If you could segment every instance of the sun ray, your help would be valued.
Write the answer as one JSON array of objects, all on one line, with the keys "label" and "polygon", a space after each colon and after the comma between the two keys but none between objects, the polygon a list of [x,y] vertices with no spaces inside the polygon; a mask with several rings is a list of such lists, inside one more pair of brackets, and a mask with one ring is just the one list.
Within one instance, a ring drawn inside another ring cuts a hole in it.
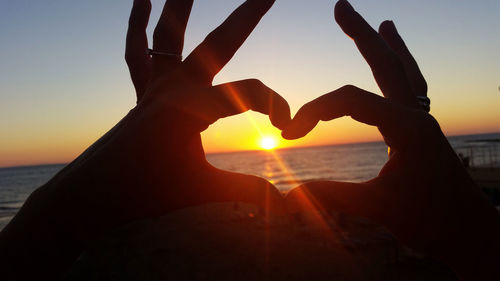
[{"label": "sun ray", "polygon": [[[260,147],[267,150],[272,155],[282,172],[289,178],[291,178],[291,184],[296,186],[302,183],[295,175],[292,169],[289,168],[280,156],[277,151],[274,150],[278,145],[276,138],[264,134],[257,122],[248,112],[245,112],[245,116],[257,132],[260,140]],[[299,203],[306,209],[311,211],[314,219],[328,235],[333,238],[336,236],[335,231],[332,229],[327,221],[327,217],[324,218],[325,210],[317,200],[312,195],[305,192],[302,192]],[[240,98],[238,94],[236,93],[234,88],[230,88],[230,94],[236,104],[242,111],[246,111],[248,108]],[[265,213],[269,215],[271,204],[269,196],[265,196]],[[268,238],[269,233],[266,233],[266,243],[268,243],[269,236]],[[267,252],[266,255],[266,262],[269,262],[269,257]],[[267,245],[265,249],[269,249]],[[269,228],[265,231],[268,232]]]}]

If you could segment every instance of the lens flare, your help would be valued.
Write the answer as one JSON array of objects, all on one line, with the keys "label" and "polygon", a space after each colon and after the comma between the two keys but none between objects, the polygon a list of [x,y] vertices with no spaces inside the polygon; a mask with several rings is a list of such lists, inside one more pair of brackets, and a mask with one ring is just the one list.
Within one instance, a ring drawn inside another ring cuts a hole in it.
[{"label": "lens flare", "polygon": [[277,147],[277,142],[275,138],[267,136],[260,138],[260,147],[263,149],[267,150],[271,150]]}]

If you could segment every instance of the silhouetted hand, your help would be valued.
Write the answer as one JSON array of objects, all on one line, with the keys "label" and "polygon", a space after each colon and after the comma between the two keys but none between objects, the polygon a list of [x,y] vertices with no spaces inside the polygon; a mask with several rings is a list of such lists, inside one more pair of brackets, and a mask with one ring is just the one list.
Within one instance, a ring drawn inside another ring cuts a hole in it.
[{"label": "silhouetted hand", "polygon": [[378,127],[391,149],[389,160],[377,177],[364,183],[349,183],[325,181],[307,183],[291,191],[286,198],[290,210],[317,208],[332,209],[369,218],[385,225],[399,238],[408,245],[445,261],[465,279],[478,280],[492,278],[498,261],[498,239],[500,231],[499,215],[474,184],[443,134],[436,120],[418,107],[415,96],[427,95],[427,85],[418,67],[392,22],[388,21],[382,23],[378,32],[372,29],[347,1],[340,0],[335,7],[335,18],[346,34],[351,37],[370,66],[377,82],[386,99],[353,86],[346,86],[316,99],[303,106],[283,132],[284,138],[293,139],[302,137],[312,130],[319,121],[326,121],[345,116],[350,116],[357,121]]},{"label": "silhouetted hand", "polygon": [[[274,0],[247,0],[220,26],[216,29],[183,61],[175,55],[146,55],[148,45],[146,31],[151,5],[149,0],[136,0],[132,9],[127,40],[126,57],[138,98],[137,106],[117,125],[48,183],[33,193],[20,211],[2,233],[0,248],[3,252],[0,258],[4,265],[32,268],[27,274],[46,276],[61,273],[76,257],[86,243],[117,226],[135,219],[160,215],[171,210],[210,202],[241,201],[261,206],[266,212],[282,208],[282,196],[276,188],[262,178],[219,170],[210,165],[205,158],[200,133],[220,118],[242,113],[250,109],[269,115],[272,123],[282,129],[290,120],[289,106],[283,98],[257,80],[247,80],[212,86],[212,79],[232,57],[274,2]],[[154,33],[153,48],[157,51],[176,54],[182,54],[184,35],[193,0],[168,0]],[[18,278],[23,279],[19,272],[12,270]]]},{"label": "silhouetted hand", "polygon": [[[132,11],[127,39],[126,58],[137,93],[138,104],[107,142],[81,165],[77,171],[69,177],[69,183],[61,185],[71,187],[67,194],[74,213],[79,214],[81,226],[91,230],[102,229],[137,218],[158,215],[174,209],[210,202],[235,201],[249,202],[261,206],[280,207],[281,195],[270,183],[258,177],[228,172],[214,168],[206,161],[199,133],[220,118],[241,113],[250,109],[269,115],[272,123],[280,129],[290,121],[290,112],[287,102],[276,93],[257,80],[244,80],[216,86],[211,85],[213,78],[235,53],[274,1],[264,0],[253,0],[245,2],[219,27],[210,34],[183,62],[176,56],[155,55],[151,57],[146,54],[147,47],[146,30],[151,4],[146,0],[136,0]],[[179,0],[168,0],[154,34],[153,50],[176,54],[182,54],[184,32],[193,1]],[[102,225],[95,225],[93,216],[80,212],[89,205],[94,207]]]}]

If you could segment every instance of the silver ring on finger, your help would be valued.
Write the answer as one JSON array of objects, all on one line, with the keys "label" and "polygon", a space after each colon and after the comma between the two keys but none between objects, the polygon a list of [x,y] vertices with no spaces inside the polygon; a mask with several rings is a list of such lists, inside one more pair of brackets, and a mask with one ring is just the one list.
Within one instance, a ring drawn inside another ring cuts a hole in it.
[{"label": "silver ring on finger", "polygon": [[154,50],[152,49],[147,49],[146,54],[152,56],[154,55],[167,56],[173,57],[177,59],[182,60],[183,58],[182,54],[178,54],[166,52]]},{"label": "silver ring on finger", "polygon": [[426,96],[416,96],[417,101],[419,106],[425,111],[428,113],[430,112],[430,103],[431,103],[430,99]]}]

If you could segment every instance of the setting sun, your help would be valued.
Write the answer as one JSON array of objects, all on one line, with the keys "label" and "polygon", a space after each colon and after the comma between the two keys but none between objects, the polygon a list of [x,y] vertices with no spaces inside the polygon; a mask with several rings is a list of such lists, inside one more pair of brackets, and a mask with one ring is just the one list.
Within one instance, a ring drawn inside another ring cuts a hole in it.
[{"label": "setting sun", "polygon": [[276,139],[272,137],[267,136],[260,139],[260,146],[262,149],[269,150],[276,148],[278,144]]}]

